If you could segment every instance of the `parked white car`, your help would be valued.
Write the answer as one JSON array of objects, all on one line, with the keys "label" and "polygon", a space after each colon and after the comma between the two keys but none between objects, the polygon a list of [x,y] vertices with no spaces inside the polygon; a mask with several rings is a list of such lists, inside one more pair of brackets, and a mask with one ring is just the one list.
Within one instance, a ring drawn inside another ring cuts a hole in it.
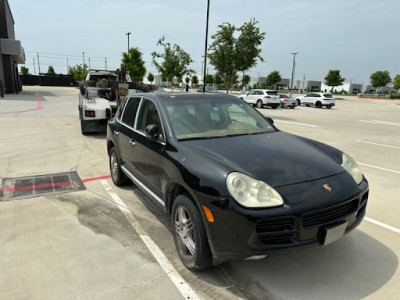
[{"label": "parked white car", "polygon": [[265,106],[268,106],[274,109],[281,105],[281,102],[278,94],[276,90],[270,90],[254,89],[245,94],[240,95],[240,98],[250,104],[257,107],[257,108],[261,108]]},{"label": "parked white car", "polygon": [[318,108],[322,108],[324,106],[328,109],[332,108],[335,104],[335,100],[332,95],[333,94],[327,93],[323,93],[311,92],[313,93],[309,93],[304,96],[300,96],[296,97],[297,104],[299,105],[303,104],[307,106],[313,106]]}]

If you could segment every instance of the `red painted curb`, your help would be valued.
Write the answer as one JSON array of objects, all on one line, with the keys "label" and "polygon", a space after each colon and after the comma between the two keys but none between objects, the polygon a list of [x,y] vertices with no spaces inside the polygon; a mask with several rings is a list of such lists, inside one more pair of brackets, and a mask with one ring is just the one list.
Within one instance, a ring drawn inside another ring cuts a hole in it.
[{"label": "red painted curb", "polygon": [[39,96],[38,92],[36,92],[36,98],[38,103],[38,107],[31,109],[18,111],[8,112],[0,112],[0,114],[12,114],[23,113],[33,111],[39,110],[43,108],[43,106]]},{"label": "red painted curb", "polygon": [[103,179],[111,178],[111,175],[106,175],[104,176],[96,177],[83,179],[82,182],[86,182],[98,180]]}]

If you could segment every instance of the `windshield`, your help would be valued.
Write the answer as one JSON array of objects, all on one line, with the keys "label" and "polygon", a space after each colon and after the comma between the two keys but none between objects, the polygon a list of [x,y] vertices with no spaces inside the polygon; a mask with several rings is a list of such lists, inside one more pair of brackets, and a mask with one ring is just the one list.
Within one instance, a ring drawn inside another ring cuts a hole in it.
[{"label": "windshield", "polygon": [[91,75],[90,76],[90,81],[94,81],[97,82],[103,79],[114,81],[116,81],[117,77],[111,74],[100,74],[102,75],[98,74],[93,74]]},{"label": "windshield", "polygon": [[233,99],[223,99],[201,98],[203,99],[183,100],[171,100],[164,102],[170,123],[174,133],[178,139],[196,139],[260,133],[276,131],[265,119],[265,118],[247,104],[242,101]]},{"label": "windshield", "polygon": [[324,94],[324,97],[327,98],[333,98],[332,95],[333,94]]}]

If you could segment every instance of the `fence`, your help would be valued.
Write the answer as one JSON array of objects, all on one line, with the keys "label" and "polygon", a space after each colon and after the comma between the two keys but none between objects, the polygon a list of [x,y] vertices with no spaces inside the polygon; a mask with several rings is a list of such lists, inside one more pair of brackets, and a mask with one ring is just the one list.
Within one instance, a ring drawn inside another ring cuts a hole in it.
[{"label": "fence", "polygon": [[76,86],[78,85],[70,76],[66,75],[53,75],[55,76],[49,75],[19,75],[19,77],[22,83],[22,85],[30,85],[51,86]]}]

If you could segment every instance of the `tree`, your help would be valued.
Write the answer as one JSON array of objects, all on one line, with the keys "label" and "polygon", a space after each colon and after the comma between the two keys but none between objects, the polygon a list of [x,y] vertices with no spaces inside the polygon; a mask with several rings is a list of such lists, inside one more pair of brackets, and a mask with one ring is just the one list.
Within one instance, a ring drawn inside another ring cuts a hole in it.
[{"label": "tree", "polygon": [[206,84],[213,85],[214,83],[214,79],[213,75],[209,74],[207,74],[206,77]]},{"label": "tree", "polygon": [[373,73],[372,73],[370,77],[370,81],[372,86],[376,88],[381,88],[385,86],[391,82],[391,80],[390,73],[387,71],[377,71]]},{"label": "tree", "polygon": [[[193,61],[188,53],[187,53],[179,46],[175,44],[171,46],[171,43],[165,42],[165,38],[164,36],[159,39],[157,46],[161,46],[165,49],[163,53],[152,52],[153,63],[157,69],[161,74],[162,78],[164,78],[172,84],[174,77],[182,77],[183,75],[195,72],[187,67],[193,62]],[[162,60],[161,62],[158,62],[158,58]],[[173,85],[172,88],[173,91]]]},{"label": "tree", "polygon": [[72,76],[75,81],[80,81],[85,80],[86,76],[88,72],[88,67],[85,63],[83,66],[79,64],[73,67],[68,67],[68,74]]},{"label": "tree", "polygon": [[195,87],[199,82],[198,77],[195,75],[193,75],[192,78],[192,83]]},{"label": "tree", "polygon": [[[243,72],[255,66],[258,59],[262,60],[260,46],[265,34],[260,32],[259,28],[256,26],[258,22],[254,19],[252,19],[238,28],[229,23],[224,23],[218,26],[219,29],[217,33],[212,36],[213,41],[209,48],[210,53],[208,54],[211,63],[224,79],[225,88],[228,94],[230,88],[234,85],[238,70]],[[236,31],[240,33],[236,39],[235,35]]]},{"label": "tree", "polygon": [[331,90],[332,94],[334,90],[334,87],[342,85],[345,80],[345,78],[340,76],[340,70],[329,70],[327,75],[325,77],[325,84],[332,87]]},{"label": "tree", "polygon": [[249,75],[245,74],[247,75],[243,75],[242,78],[242,87],[247,86],[249,83],[251,79]]},{"label": "tree", "polygon": [[24,66],[21,66],[20,71],[22,75],[30,75],[29,70],[30,69]]},{"label": "tree", "polygon": [[216,84],[218,85],[223,83],[221,76],[219,73],[216,73],[214,76],[214,80],[215,84]]},{"label": "tree", "polygon": [[187,76],[185,79],[186,84],[188,84],[190,82],[190,78]]},{"label": "tree", "polygon": [[269,73],[266,78],[266,85],[272,88],[275,88],[275,85],[281,81],[281,76],[279,72],[279,71],[276,70]]},{"label": "tree", "polygon": [[122,53],[123,57],[122,56],[122,61],[125,65],[126,70],[128,71],[130,76],[133,81],[142,81],[144,76],[146,72],[146,69],[144,65],[145,63],[142,58],[142,52],[138,49],[140,48],[134,47],[136,48],[130,48],[128,53],[124,52]]},{"label": "tree", "polygon": [[177,83],[179,83],[179,84],[183,82],[182,77],[177,77]]},{"label": "tree", "polygon": [[154,80],[154,75],[151,73],[149,73],[147,77],[147,79],[151,84]]},{"label": "tree", "polygon": [[48,68],[46,75],[55,75],[56,74],[53,66],[50,65]]},{"label": "tree", "polygon": [[[400,89],[400,75],[396,75],[393,80],[393,88],[396,89]],[[22,72],[22,68],[21,66],[21,70]]]}]

